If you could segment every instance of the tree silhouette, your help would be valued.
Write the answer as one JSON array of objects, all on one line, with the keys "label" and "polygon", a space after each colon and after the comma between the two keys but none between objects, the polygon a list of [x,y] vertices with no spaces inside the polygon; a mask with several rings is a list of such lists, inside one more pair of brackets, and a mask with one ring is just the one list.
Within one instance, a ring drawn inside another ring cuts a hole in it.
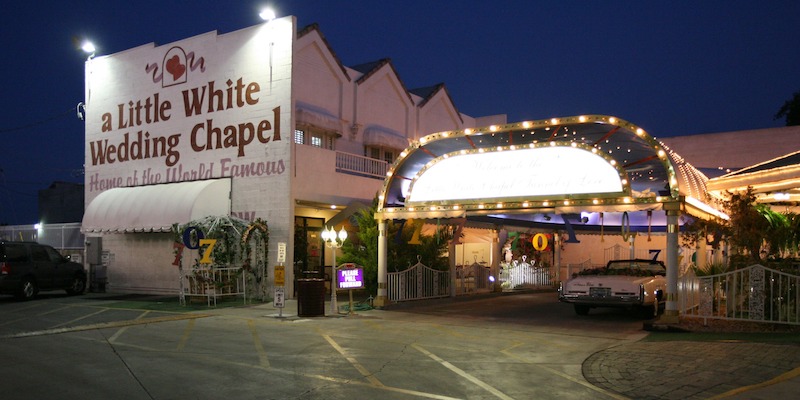
[{"label": "tree silhouette", "polygon": [[786,126],[793,126],[800,125],[800,91],[796,91],[793,95],[792,99],[786,101],[776,114],[775,113],[774,119],[780,119],[785,117],[786,122]]}]

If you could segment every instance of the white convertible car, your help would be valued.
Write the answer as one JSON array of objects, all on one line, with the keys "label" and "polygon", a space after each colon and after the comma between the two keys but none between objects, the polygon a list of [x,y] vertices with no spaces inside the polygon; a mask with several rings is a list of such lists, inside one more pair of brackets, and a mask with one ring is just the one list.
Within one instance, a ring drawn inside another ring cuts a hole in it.
[{"label": "white convertible car", "polygon": [[660,306],[665,300],[666,282],[665,278],[666,270],[665,265],[660,261],[641,259],[633,260],[617,260],[609,261],[605,267],[585,270],[573,275],[571,279],[561,283],[559,290],[559,300],[574,304],[575,312],[579,315],[587,315],[591,308],[600,307],[616,307],[643,310],[650,315],[657,315]]}]

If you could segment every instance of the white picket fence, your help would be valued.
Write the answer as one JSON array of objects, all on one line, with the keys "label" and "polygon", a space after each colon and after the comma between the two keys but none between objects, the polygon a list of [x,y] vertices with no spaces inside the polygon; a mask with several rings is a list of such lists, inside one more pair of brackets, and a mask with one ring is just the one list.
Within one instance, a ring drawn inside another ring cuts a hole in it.
[{"label": "white picket fence", "polygon": [[211,268],[197,268],[185,276],[185,282],[183,294],[184,298],[200,299],[204,299],[209,306],[216,306],[218,297],[230,297],[241,296],[246,303],[246,290],[245,277],[241,267],[229,268]]},{"label": "white picket fence", "polygon": [[754,265],[749,267],[720,274],[698,277],[690,270],[679,279],[678,293],[679,309],[684,316],[708,319],[743,320],[748,321],[800,325],[800,276],[779,271],[759,265]]},{"label": "white picket fence", "polygon": [[450,296],[450,273],[447,271],[441,271],[430,268],[418,261],[417,264],[403,271],[388,273],[388,296],[390,300],[395,302],[417,300],[444,297]]}]

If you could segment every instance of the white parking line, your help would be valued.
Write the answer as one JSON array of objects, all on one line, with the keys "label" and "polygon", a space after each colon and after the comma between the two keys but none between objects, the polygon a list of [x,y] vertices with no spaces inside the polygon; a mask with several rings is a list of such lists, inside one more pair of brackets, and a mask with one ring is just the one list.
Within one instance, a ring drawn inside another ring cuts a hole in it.
[{"label": "white parking line", "polygon": [[94,312],[74,319],[69,321],[64,322],[50,327],[50,329],[58,328],[59,327],[71,325],[75,322],[85,319],[104,312],[108,310],[106,309],[101,309],[99,310]]},{"label": "white parking line", "polygon": [[514,400],[514,399],[497,389],[475,377],[463,370],[444,360],[432,353],[416,344],[412,344],[411,346],[420,352],[438,362],[445,367],[472,382],[501,399],[508,400]]},{"label": "white parking line", "polygon": [[331,346],[344,356],[346,360],[352,364],[362,375],[374,385],[379,386],[384,386],[379,380],[356,360],[346,354],[345,350],[334,341],[330,336],[326,335],[322,335],[323,338],[331,344]]},{"label": "white parking line", "polygon": [[58,312],[66,309],[72,307],[70,306],[63,306],[58,308],[52,309],[38,314],[35,316],[42,316]]}]

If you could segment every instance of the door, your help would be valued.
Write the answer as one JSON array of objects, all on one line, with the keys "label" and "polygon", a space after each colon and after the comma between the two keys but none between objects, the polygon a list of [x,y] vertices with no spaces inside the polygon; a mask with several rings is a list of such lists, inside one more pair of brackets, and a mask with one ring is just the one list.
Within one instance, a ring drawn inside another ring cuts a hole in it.
[{"label": "door", "polygon": [[74,277],[75,271],[69,261],[53,248],[48,246],[44,248],[48,255],[49,260],[53,266],[53,287],[58,288],[63,288],[69,286],[73,277]]}]

